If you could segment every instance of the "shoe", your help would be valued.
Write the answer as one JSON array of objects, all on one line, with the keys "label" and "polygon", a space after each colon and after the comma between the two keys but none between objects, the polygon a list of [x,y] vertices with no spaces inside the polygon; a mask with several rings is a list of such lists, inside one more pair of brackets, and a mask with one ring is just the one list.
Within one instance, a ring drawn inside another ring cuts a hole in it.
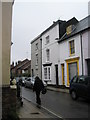
[{"label": "shoe", "polygon": [[37,104],[37,107],[40,108],[41,108],[41,105]]}]

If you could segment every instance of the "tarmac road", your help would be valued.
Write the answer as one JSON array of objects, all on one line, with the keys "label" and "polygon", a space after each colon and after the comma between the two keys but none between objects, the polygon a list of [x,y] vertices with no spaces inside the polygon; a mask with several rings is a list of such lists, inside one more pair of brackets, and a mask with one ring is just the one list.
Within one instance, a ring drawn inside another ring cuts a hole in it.
[{"label": "tarmac road", "polygon": [[[89,110],[89,106],[86,100],[82,99],[78,99],[77,101],[73,101],[68,93],[57,92],[48,90],[46,94],[44,95],[41,94],[42,106],[45,108],[58,116],[61,116],[63,118],[88,118],[89,113],[90,115]],[[30,89],[22,87],[22,96],[27,99],[35,103],[35,93],[31,90],[33,89]]]}]

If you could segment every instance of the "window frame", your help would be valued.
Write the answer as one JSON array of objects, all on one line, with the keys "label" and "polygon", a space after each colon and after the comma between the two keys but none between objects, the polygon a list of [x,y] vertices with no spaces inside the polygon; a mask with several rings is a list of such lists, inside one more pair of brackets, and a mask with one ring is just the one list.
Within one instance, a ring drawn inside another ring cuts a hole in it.
[{"label": "window frame", "polygon": [[46,45],[50,43],[50,36],[48,36],[50,35],[46,36]]},{"label": "window frame", "polygon": [[36,45],[35,48],[35,50],[38,50],[38,43],[34,44]]},{"label": "window frame", "polygon": [[75,55],[75,40],[70,40],[69,43],[69,52],[70,56]]},{"label": "window frame", "polygon": [[49,62],[50,60],[50,49],[46,49],[46,62]]},{"label": "window frame", "polygon": [[38,66],[38,54],[36,54],[36,66]]},{"label": "window frame", "polygon": [[[51,80],[51,67],[49,66],[45,67],[44,68],[44,80]],[[45,68],[47,72],[46,73],[46,77],[45,74]]]}]

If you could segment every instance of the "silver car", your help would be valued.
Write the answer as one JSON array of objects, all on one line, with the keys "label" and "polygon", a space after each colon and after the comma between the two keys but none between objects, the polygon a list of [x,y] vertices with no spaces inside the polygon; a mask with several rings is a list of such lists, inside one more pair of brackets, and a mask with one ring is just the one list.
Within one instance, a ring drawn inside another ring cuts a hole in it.
[{"label": "silver car", "polygon": [[33,77],[30,77],[26,79],[25,82],[25,87],[33,88],[33,87],[35,80]]}]

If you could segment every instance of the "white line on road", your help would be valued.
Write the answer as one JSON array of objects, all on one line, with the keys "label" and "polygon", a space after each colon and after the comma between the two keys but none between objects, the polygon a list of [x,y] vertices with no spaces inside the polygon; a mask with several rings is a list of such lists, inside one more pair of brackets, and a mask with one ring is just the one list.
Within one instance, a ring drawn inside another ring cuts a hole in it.
[{"label": "white line on road", "polygon": [[[62,117],[56,114],[50,110],[42,106],[41,105],[42,108],[55,116],[61,119],[62,119]],[[36,103],[31,100],[28,99],[24,97],[23,98],[29,101],[30,102],[31,102],[36,105]]]},{"label": "white line on road", "polygon": [[63,118],[62,117],[56,114],[50,110],[42,106],[41,105],[42,108],[54,115],[59,118]]}]

